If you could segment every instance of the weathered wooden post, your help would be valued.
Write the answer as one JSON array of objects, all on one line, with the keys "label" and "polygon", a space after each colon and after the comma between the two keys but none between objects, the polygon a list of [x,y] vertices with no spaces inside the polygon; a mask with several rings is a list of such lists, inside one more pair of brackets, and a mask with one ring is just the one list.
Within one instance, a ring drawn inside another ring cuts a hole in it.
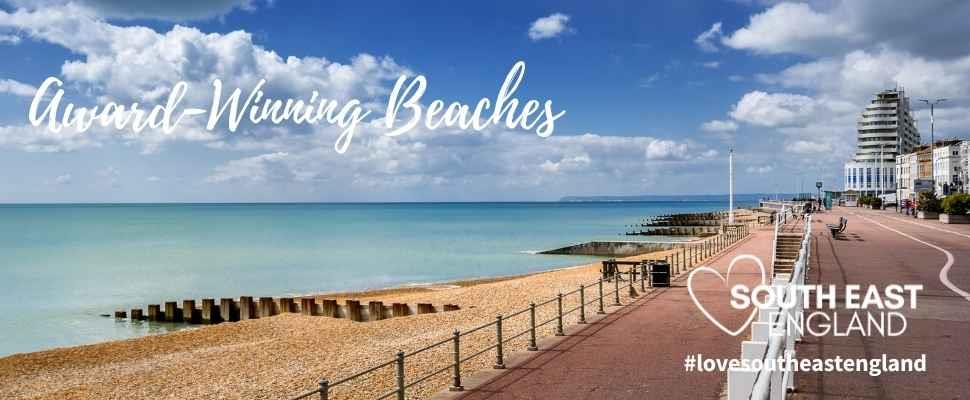
[{"label": "weathered wooden post", "polygon": [[449,390],[452,391],[461,391],[464,389],[461,381],[461,372],[460,365],[461,361],[460,348],[460,332],[456,329],[453,334],[453,383]]},{"label": "weathered wooden post", "polygon": [[182,315],[183,321],[188,323],[195,324],[199,324],[201,317],[201,312],[195,308],[195,301],[191,299],[183,300],[182,309]]},{"label": "weathered wooden post", "polygon": [[447,312],[452,311],[456,311],[460,309],[461,308],[457,305],[453,304],[445,304],[443,307],[443,311]]},{"label": "weathered wooden post", "polygon": [[207,324],[214,324],[220,322],[220,318],[219,307],[215,304],[215,300],[211,298],[202,299],[202,311],[201,315],[202,323]]},{"label": "weathered wooden post", "polygon": [[384,307],[383,302],[379,301],[370,301],[368,305],[370,321],[375,321],[384,319]]},{"label": "weathered wooden post", "polygon": [[315,298],[311,297],[301,298],[300,310],[303,315],[312,316],[316,314],[316,310]]},{"label": "weathered wooden post", "polygon": [[114,317],[117,319],[126,319],[127,317],[127,312],[123,310],[116,310],[114,313]]},{"label": "weathered wooden post", "polygon": [[175,301],[171,301],[169,302],[165,302],[164,306],[165,308],[164,312],[165,322],[182,322],[183,321],[181,310],[179,310]]},{"label": "weathered wooden post", "polygon": [[131,309],[130,312],[130,317],[131,321],[139,321],[143,319],[144,319],[143,314],[143,310],[141,309]]},{"label": "weathered wooden post", "polygon": [[[604,295],[603,282],[603,278],[600,278],[598,282],[598,307],[597,314],[605,314],[604,305]],[[534,304],[533,307],[534,310]]]},{"label": "weathered wooden post", "polygon": [[336,318],[340,318],[339,309],[337,302],[337,300],[331,299],[322,299],[322,315],[328,317]]},{"label": "weathered wooden post", "polygon": [[279,300],[279,313],[291,313],[295,312],[295,310],[293,298],[289,297],[280,297]]},{"label": "weathered wooden post", "polygon": [[241,296],[239,302],[239,316],[240,320],[246,320],[251,319],[258,318],[258,314],[255,305],[251,296]]},{"label": "weathered wooden post", "polygon": [[347,310],[347,316],[351,321],[360,322],[363,320],[362,315],[360,301],[358,300],[346,300],[345,303]]},{"label": "weathered wooden post", "polygon": [[161,312],[160,305],[156,304],[148,305],[148,320],[153,322],[158,321],[163,321],[164,317]]},{"label": "weathered wooden post", "polygon": [[402,317],[407,316],[411,313],[408,305],[404,303],[392,303],[392,317]]},{"label": "weathered wooden post", "polygon": [[435,310],[433,305],[429,303],[418,303],[417,306],[417,312],[418,314],[422,314],[435,313]]},{"label": "weathered wooden post", "polygon": [[270,317],[276,315],[276,311],[273,297],[260,297],[258,306],[259,318],[265,318]]},{"label": "weathered wooden post", "polygon": [[239,321],[239,311],[234,299],[230,298],[220,298],[220,317],[222,321]]}]

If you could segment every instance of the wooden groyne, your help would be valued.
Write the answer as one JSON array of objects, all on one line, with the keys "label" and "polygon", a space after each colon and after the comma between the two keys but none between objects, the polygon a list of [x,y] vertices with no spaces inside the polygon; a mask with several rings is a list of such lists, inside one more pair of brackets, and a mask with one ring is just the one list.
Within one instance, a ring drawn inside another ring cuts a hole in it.
[{"label": "wooden groyne", "polygon": [[[625,233],[629,236],[686,236],[705,237],[715,235],[729,225],[729,214],[726,210],[718,212],[666,214],[647,219],[633,226],[634,230]],[[762,218],[753,211],[744,209],[739,209],[734,211],[735,225],[753,222],[761,222]]]},{"label": "wooden groyne", "polygon": [[336,299],[324,299],[313,297],[294,298],[290,297],[257,297],[243,296],[237,299],[233,298],[205,298],[199,303],[192,299],[184,300],[180,304],[175,301],[147,305],[147,314],[140,308],[134,308],[129,311],[119,310],[114,312],[115,319],[129,319],[133,321],[143,321],[197,324],[213,324],[252,319],[266,318],[285,313],[297,313],[309,316],[319,316],[335,318],[344,318],[358,322],[373,321],[397,317],[460,310],[459,306],[452,304],[436,305],[429,303],[386,303],[382,301],[370,301],[365,304],[358,300],[348,299],[341,304]]}]

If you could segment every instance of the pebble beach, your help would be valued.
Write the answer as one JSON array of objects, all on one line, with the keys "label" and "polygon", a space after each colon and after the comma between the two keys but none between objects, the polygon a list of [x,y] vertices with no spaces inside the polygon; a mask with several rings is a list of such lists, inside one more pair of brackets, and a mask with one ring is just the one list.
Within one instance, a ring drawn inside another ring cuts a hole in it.
[{"label": "pebble beach", "polygon": [[[450,337],[455,329],[464,331],[528,307],[530,301],[539,303],[599,279],[599,264],[589,264],[520,276],[455,282],[449,284],[319,296],[327,298],[458,304],[459,311],[418,315],[368,322],[293,314],[221,324],[126,340],[13,355],[0,359],[0,399],[285,399],[314,389],[321,378],[337,381],[358,371],[393,360],[398,351],[410,352]],[[393,390],[394,380],[393,365],[332,389],[331,399],[371,399]],[[408,382],[448,365],[452,358],[451,347],[444,344],[406,360]],[[451,372],[443,372],[409,389],[409,398],[426,398],[448,386]],[[463,354],[471,354],[494,343],[494,329],[488,328],[461,338]],[[462,365],[465,374],[493,366],[495,351],[488,351]],[[528,327],[528,312],[503,322],[508,338]],[[506,344],[506,354],[526,350],[526,334]],[[536,309],[538,322],[555,317],[555,302]],[[536,329],[540,339],[554,334],[555,323]],[[563,300],[566,311],[579,305],[576,295]],[[631,258],[663,258],[665,251]],[[575,324],[578,314],[566,315],[565,325]],[[587,290],[587,301],[593,298],[595,287]],[[587,313],[595,312],[591,305]]]}]

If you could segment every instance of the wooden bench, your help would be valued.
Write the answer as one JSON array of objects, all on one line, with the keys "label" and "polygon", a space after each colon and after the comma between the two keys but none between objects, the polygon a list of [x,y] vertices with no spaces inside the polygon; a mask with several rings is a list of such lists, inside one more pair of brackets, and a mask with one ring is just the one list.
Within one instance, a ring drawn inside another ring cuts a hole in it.
[{"label": "wooden bench", "polygon": [[843,217],[840,217],[840,221],[838,225],[830,224],[826,224],[827,228],[829,229],[831,233],[833,238],[836,238],[840,234],[844,232],[847,226],[847,218]]}]

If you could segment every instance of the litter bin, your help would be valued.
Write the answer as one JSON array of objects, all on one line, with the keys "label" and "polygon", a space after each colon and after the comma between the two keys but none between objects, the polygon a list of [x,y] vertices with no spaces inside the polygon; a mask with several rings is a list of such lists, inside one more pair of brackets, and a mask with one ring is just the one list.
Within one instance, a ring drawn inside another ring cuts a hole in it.
[{"label": "litter bin", "polygon": [[651,287],[670,287],[670,264],[664,261],[657,261],[650,264],[650,277]]}]

